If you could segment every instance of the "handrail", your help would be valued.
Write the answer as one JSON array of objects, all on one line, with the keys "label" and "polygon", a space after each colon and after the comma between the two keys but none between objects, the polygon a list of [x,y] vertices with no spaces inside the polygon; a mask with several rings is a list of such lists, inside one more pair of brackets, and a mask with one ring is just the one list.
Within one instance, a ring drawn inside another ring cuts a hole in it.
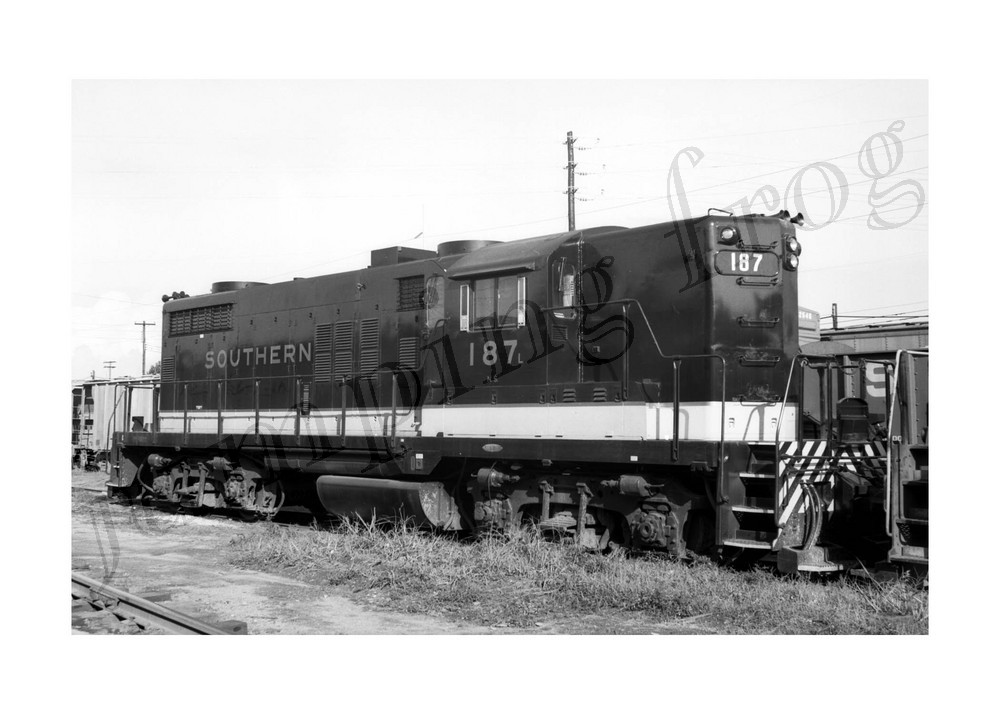
[{"label": "handrail", "polygon": [[[400,369],[381,368],[367,373],[353,373],[340,377],[337,381],[341,394],[341,416],[337,427],[342,446],[346,437],[347,383],[370,379],[385,374],[394,376],[391,382],[391,393],[392,397],[390,411],[391,415],[389,439],[389,451],[396,451],[396,437],[398,418],[398,385],[396,376],[400,374]],[[377,413],[380,409],[376,391],[374,408]],[[383,437],[385,431],[383,426]]]},{"label": "handrail", "polygon": [[[672,453],[673,460],[677,460],[679,456],[679,423],[680,401],[679,397],[680,379],[680,366],[684,359],[718,359],[721,365],[720,432],[718,446],[718,462],[716,476],[716,491],[717,497],[722,495],[725,471],[725,446],[726,404],[727,400],[726,383],[727,363],[725,357],[714,353],[690,355],[665,355],[656,337],[655,333],[640,301],[634,298],[625,298],[609,302],[604,305],[623,304],[623,315],[628,322],[628,307],[633,304],[637,307],[658,354],[663,359],[673,360],[673,371],[674,383]],[[626,355],[626,369],[631,354]]]},{"label": "handrail", "polygon": [[[804,377],[804,366],[809,360],[800,351],[793,359],[790,369],[775,431],[774,454],[774,464],[775,480],[774,484],[775,504],[775,514],[774,519],[777,530],[774,541],[776,544],[781,537],[784,526],[780,521],[783,508],[783,503],[778,503],[777,498],[780,491],[779,479],[781,478],[780,462],[780,452],[781,430],[782,423],[791,383],[797,366],[801,368],[800,374]],[[799,442],[801,435],[802,409],[801,411],[802,390],[801,387],[799,396],[800,406],[795,427],[795,440]]]},{"label": "handrail", "polygon": [[223,384],[222,380],[216,380],[217,422],[217,435],[220,440],[223,434],[224,428],[223,403]]},{"label": "handrail", "polygon": [[[627,322],[628,316],[628,306],[634,304],[638,309],[659,356],[663,359],[673,359],[674,379],[674,414],[672,455],[675,461],[679,454],[679,418],[680,404],[679,400],[680,370],[680,365],[683,359],[718,359],[721,364],[721,382],[719,455],[717,470],[717,494],[721,494],[724,479],[726,406],[727,401],[726,384],[727,363],[724,356],[713,353],[694,355],[665,355],[659,344],[650,322],[639,300],[634,298],[627,298],[617,301],[611,301],[606,304],[622,303],[624,308],[623,313]],[[626,358],[626,365],[631,357],[630,353]]]},{"label": "handrail", "polygon": [[[685,359],[716,359],[720,361],[722,369],[720,411],[720,431],[717,473],[717,493],[721,494],[724,477],[725,451],[726,376],[727,368],[726,358],[721,355],[712,353],[704,354],[666,355],[661,348],[651,324],[640,301],[635,298],[623,298],[602,303],[602,308],[613,305],[623,305],[623,316],[628,322],[628,308],[633,304],[637,307],[656,350],[661,359],[673,361],[673,377],[674,384],[672,454],[674,461],[679,457],[679,374],[681,362]],[[623,376],[628,373],[628,365],[631,353],[625,355],[625,365]],[[568,309],[565,307],[542,308],[542,312]],[[569,306],[574,310],[578,306]]]},{"label": "handrail", "polygon": [[[891,514],[893,510],[892,497],[892,470],[893,454],[892,450],[893,438],[892,430],[895,406],[898,392],[899,368],[901,356],[905,353],[912,355],[929,357],[929,351],[922,351],[902,349],[896,352],[892,385],[892,393],[890,402],[888,406],[887,429],[887,446],[885,491],[884,502],[886,506],[885,511],[885,531],[888,536],[892,537],[891,520]],[[902,423],[900,429],[902,433]]]},{"label": "handrail", "polygon": [[152,432],[158,432],[160,428],[159,421],[159,399],[161,390],[161,386],[158,384],[152,388],[152,392],[151,407],[152,411],[150,428]]},{"label": "handrail", "polygon": [[[110,460],[111,445],[112,433],[113,435],[112,427],[117,416],[117,412],[120,401],[125,395],[124,390],[119,398],[118,391],[119,384],[115,383],[114,387],[112,400],[113,404],[112,412],[109,418],[108,424],[105,435],[106,439],[105,450],[108,454]],[[127,429],[123,423],[123,432]]]},{"label": "handrail", "polygon": [[[790,389],[791,382],[794,375],[796,366],[803,366],[802,363],[809,361],[800,351],[793,359],[789,373],[776,427],[775,436],[775,456],[776,474],[777,472],[777,457],[780,441],[781,427]],[[801,409],[795,431],[796,440],[799,440],[801,428]],[[802,396],[800,393],[799,398],[801,403]]]},{"label": "handrail", "polygon": [[[833,368],[845,371],[862,365],[866,362],[880,364],[893,369],[891,383],[886,385],[887,419],[885,497],[885,533],[891,537],[892,487],[892,428],[898,391],[899,369],[900,360],[903,353],[929,357],[929,352],[903,349],[897,351],[894,361],[880,360],[860,360],[858,365],[841,365],[832,355],[818,356],[824,368],[831,370],[827,380],[827,394],[828,409],[832,409],[831,378]],[[815,367],[810,357],[799,352],[789,373],[781,409],[779,414],[775,439],[775,462],[777,467],[781,428],[791,382],[796,367],[801,368],[803,376],[805,367]],[[801,412],[796,427],[796,440],[801,440]],[[832,413],[830,414],[828,428],[832,428]],[[779,535],[782,528],[779,523]]]}]

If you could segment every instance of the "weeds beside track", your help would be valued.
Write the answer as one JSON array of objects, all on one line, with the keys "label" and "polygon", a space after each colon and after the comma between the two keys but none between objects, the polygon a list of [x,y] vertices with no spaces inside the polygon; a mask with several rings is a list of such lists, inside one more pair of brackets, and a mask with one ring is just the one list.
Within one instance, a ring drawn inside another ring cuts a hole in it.
[{"label": "weeds beside track", "polygon": [[780,577],[767,570],[733,571],[703,559],[688,565],[653,554],[629,555],[621,550],[604,557],[569,546],[550,543],[528,530],[466,542],[404,526],[389,528],[347,522],[333,530],[288,529],[266,524],[233,540],[235,565],[280,572],[322,585],[348,589],[356,598],[377,607],[442,616],[478,624],[524,628],[540,622],[564,622],[571,625],[576,618],[597,616],[607,632],[647,631],[651,628],[698,621],[690,630],[730,634],[926,634],[928,628],[927,593],[915,582],[903,579],[881,584],[847,579],[821,584],[804,577]]}]

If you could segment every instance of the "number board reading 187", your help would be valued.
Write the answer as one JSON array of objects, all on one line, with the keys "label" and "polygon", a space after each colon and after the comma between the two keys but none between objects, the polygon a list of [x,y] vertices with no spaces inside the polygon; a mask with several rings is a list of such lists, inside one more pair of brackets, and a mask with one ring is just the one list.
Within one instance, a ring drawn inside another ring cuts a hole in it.
[{"label": "number board reading 187", "polygon": [[715,262],[716,270],[722,275],[749,275],[771,277],[777,275],[779,266],[777,254],[767,252],[753,252],[721,251],[716,254]]}]

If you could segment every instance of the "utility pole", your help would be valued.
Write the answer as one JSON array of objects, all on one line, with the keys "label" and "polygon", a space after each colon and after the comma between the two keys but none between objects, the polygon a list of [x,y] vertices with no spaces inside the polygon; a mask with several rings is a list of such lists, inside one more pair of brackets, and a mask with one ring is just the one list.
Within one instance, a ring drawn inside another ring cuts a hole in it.
[{"label": "utility pole", "polygon": [[833,329],[836,330],[838,329],[838,307],[837,303],[832,303],[832,319]]},{"label": "utility pole", "polygon": [[568,187],[566,193],[568,197],[568,231],[575,231],[575,204],[574,197],[576,190],[574,185],[575,179],[574,171],[575,167],[573,146],[576,140],[573,137],[573,132],[569,130],[565,144],[568,151],[568,163],[566,167],[568,174]]},{"label": "utility pole", "polygon": [[103,367],[108,369],[108,379],[111,380],[111,370],[116,367],[116,361],[105,361]]},{"label": "utility pole", "polygon": [[146,326],[155,326],[155,323],[143,321],[134,323],[136,325],[142,325],[142,368],[141,375],[146,375]]}]

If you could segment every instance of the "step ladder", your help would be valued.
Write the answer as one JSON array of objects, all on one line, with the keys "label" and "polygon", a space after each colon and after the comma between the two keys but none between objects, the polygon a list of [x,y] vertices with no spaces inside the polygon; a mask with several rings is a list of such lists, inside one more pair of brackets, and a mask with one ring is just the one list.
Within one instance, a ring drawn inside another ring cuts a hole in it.
[{"label": "step ladder", "polygon": [[720,509],[719,517],[730,521],[724,531],[730,533],[721,541],[725,546],[746,549],[769,551],[773,549],[777,534],[775,519],[776,499],[776,476],[775,453],[773,444],[750,445],[749,459],[738,472],[728,474],[726,486],[727,501]]}]

